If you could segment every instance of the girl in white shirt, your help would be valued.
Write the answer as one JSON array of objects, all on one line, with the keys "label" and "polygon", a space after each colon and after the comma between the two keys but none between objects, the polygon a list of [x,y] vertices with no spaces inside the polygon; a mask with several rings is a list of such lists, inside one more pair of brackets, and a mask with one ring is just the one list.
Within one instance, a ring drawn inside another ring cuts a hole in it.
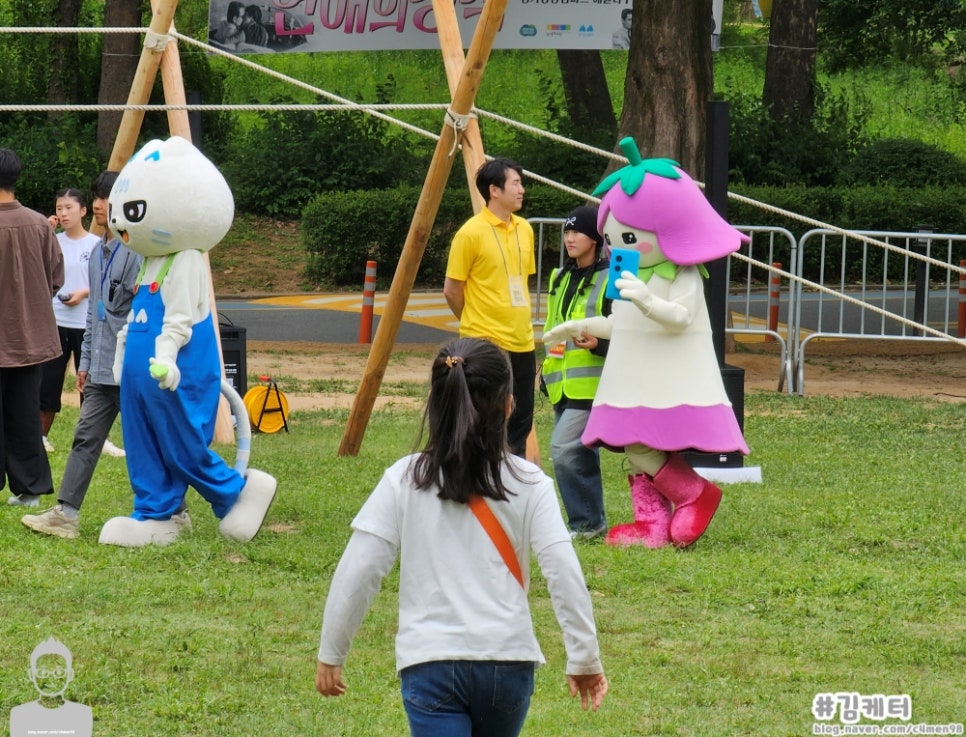
[{"label": "girl in white shirt", "polygon": [[99,244],[100,238],[85,229],[83,220],[87,213],[86,196],[79,189],[67,188],[57,193],[55,212],[49,219],[54,228],[63,228],[56,236],[64,257],[65,278],[63,287],[52,300],[62,347],[62,355],[44,364],[41,386],[41,420],[45,447],[49,451],[54,450],[48,439],[49,431],[61,406],[61,398],[68,362],[73,359],[75,373],[79,366],[84,332],[87,323],[89,286],[89,266],[91,254]]},{"label": "girl in white shirt", "polygon": [[[352,523],[354,530],[331,583],[325,607],[316,679],[317,691],[326,696],[340,696],[346,691],[342,670],[351,642],[385,575],[400,556],[399,626],[396,638],[396,662],[411,733],[415,737],[513,737],[521,731],[532,693],[534,668],[545,662],[535,637],[527,597],[530,551],[534,553],[547,583],[556,615],[564,633],[569,688],[585,708],[598,709],[609,687],[600,660],[590,597],[550,479],[536,466],[510,453],[506,444],[506,420],[512,409],[510,364],[505,354],[489,341],[465,337],[443,347],[434,361],[423,425],[428,440],[422,451],[401,459],[388,469]],[[499,533],[489,533],[468,503],[481,496],[508,540],[505,559],[498,548]]]}]

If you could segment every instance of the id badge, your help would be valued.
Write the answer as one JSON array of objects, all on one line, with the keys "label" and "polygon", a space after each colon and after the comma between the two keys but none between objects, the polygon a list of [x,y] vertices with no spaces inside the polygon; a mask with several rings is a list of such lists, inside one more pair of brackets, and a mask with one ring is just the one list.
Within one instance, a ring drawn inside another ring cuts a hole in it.
[{"label": "id badge", "polygon": [[510,275],[509,280],[510,303],[512,307],[527,307],[528,305],[526,290],[523,280],[519,275]]},{"label": "id badge", "polygon": [[102,321],[106,320],[106,312],[104,304],[102,299],[99,299],[97,303],[97,311],[98,319]]},{"label": "id badge", "polygon": [[548,349],[548,356],[555,358],[564,358],[566,343],[559,343],[554,346]]}]

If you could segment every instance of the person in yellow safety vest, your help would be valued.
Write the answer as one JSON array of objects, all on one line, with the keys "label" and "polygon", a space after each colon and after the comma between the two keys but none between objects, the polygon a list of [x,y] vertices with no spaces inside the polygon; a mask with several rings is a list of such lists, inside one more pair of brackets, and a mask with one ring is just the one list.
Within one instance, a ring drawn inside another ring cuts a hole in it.
[{"label": "person in yellow safety vest", "polygon": [[[555,420],[551,441],[551,456],[559,492],[567,513],[572,538],[593,539],[604,535],[608,528],[605,514],[599,454],[599,449],[584,446],[581,439],[598,385],[609,342],[584,334],[572,340],[548,348],[542,367],[542,386],[553,405]],[[610,314],[611,300],[604,298],[607,279],[608,262],[602,237],[597,230],[597,207],[581,206],[571,212],[564,224],[564,242],[569,258],[565,265],[551,272],[545,332],[560,322]]]}]

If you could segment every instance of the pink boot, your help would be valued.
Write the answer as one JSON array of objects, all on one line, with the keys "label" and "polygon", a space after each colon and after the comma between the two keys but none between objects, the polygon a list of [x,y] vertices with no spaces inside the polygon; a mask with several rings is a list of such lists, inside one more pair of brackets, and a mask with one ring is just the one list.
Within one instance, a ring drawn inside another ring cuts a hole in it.
[{"label": "pink boot", "polygon": [[684,547],[690,545],[700,538],[707,528],[719,505],[722,494],[719,488],[696,473],[687,463],[680,454],[672,453],[665,464],[654,477],[654,485],[675,505],[670,524],[670,538],[673,544],[679,547]]},{"label": "pink boot", "polygon": [[610,529],[606,537],[606,543],[615,546],[643,545],[650,548],[664,547],[670,543],[669,528],[671,517],[670,504],[659,492],[650,478],[644,474],[628,477],[631,489],[631,496],[635,522],[616,526]]}]

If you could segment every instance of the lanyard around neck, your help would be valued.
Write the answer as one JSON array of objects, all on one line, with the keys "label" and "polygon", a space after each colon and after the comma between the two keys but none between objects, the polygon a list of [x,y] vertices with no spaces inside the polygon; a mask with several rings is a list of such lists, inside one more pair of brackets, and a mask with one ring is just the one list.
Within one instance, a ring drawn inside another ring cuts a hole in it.
[{"label": "lanyard around neck", "polygon": [[[503,245],[494,226],[491,223],[491,230],[497,243],[502,258],[505,271],[508,278],[510,277],[509,267]],[[522,278],[523,274],[522,265],[522,250],[519,237],[519,229],[518,227],[514,229],[518,253],[518,260],[519,274]]]},{"label": "lanyard around neck", "polygon": [[120,246],[120,242],[116,242],[108,260],[104,265],[104,249],[102,246],[101,251],[102,269],[100,284],[101,291],[103,294],[103,288],[106,280],[110,273],[111,266]]}]

